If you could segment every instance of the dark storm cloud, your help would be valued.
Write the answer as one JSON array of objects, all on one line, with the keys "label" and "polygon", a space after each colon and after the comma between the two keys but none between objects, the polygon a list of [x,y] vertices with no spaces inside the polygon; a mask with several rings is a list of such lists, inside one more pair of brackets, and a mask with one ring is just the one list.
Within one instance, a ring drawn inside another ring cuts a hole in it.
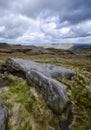
[{"label": "dark storm cloud", "polygon": [[0,0],[0,9],[3,9],[4,7],[4,9],[8,7],[9,7],[9,6],[10,2],[9,4],[10,0],[4,1],[5,0]]},{"label": "dark storm cloud", "polygon": [[91,35],[91,30],[90,32],[91,24],[91,0],[14,0],[16,1],[8,0],[0,0],[0,38],[21,40],[29,41],[29,37],[31,42],[39,40],[38,42],[43,42],[44,40],[47,42],[56,41],[55,39],[59,40],[59,42],[63,39],[72,38],[87,37]]},{"label": "dark storm cloud", "polygon": [[[46,15],[48,18],[48,15],[54,15],[55,13],[59,16],[60,20],[60,22],[67,21],[71,22],[72,23],[76,23],[81,21],[86,20],[91,18],[91,0],[74,0],[76,1],[72,0],[43,0],[18,0],[14,1],[10,0],[4,1],[6,0],[0,0],[0,6],[1,10],[3,8],[7,10],[11,10],[12,11],[13,9],[13,13],[16,9],[16,13],[18,10],[18,13],[22,13],[22,15],[25,15],[31,17],[36,17],[34,16],[38,17],[41,12],[42,14],[42,11],[48,10],[50,11],[47,11],[47,15]],[[48,12],[50,12],[51,10],[51,13]]]},{"label": "dark storm cloud", "polygon": [[75,0],[77,1],[69,0],[68,6],[67,7],[69,8],[65,8],[65,11],[62,16],[60,14],[60,21],[69,21],[71,23],[77,23],[91,18],[91,12],[90,14],[91,10],[91,7],[90,9],[91,5],[91,1],[89,0],[78,0],[80,1]]},{"label": "dark storm cloud", "polygon": [[67,21],[73,24],[76,23],[86,20],[91,18],[91,0],[78,0],[80,1],[76,0],[75,1],[73,0],[63,0],[65,1],[59,0],[49,0],[51,1],[47,0],[46,1],[44,0],[36,0],[32,1],[33,0],[29,1],[28,1],[24,3],[21,5],[21,9],[20,10],[22,14],[27,15],[31,17],[36,17],[34,16],[38,17],[41,12],[47,10],[46,18],[47,17],[50,15],[53,16],[51,15],[57,14],[59,16],[60,20],[60,22]]}]

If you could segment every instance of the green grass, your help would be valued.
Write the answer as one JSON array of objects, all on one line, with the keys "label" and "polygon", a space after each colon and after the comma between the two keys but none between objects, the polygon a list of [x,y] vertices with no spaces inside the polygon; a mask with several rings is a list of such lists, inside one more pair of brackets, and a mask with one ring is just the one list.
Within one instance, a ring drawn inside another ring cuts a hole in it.
[{"label": "green grass", "polygon": [[[58,117],[53,114],[47,107],[45,104],[44,100],[42,99],[41,95],[38,94],[33,86],[28,86],[25,80],[21,78],[14,76],[10,74],[6,74],[6,79],[9,80],[9,85],[4,87],[5,88],[0,89],[0,97],[4,102],[6,107],[8,108],[9,112],[8,130],[58,130]],[[62,82],[66,85],[67,85],[67,94],[72,103],[72,105],[74,113],[74,119],[70,127],[70,130],[90,130],[91,128],[91,100],[89,100],[87,95],[87,91],[91,86],[91,60],[85,56],[67,55],[58,55],[54,52],[55,55],[49,54],[46,53],[41,55],[33,54],[28,55],[26,54],[22,54],[18,53],[17,55],[13,54],[3,55],[0,59],[0,64],[4,63],[6,58],[9,57],[18,57],[26,59],[30,59],[38,62],[45,63],[49,63],[57,65],[66,67],[72,69],[76,72],[76,75],[70,80],[69,80],[58,78],[56,79]]]},{"label": "green grass", "polygon": [[52,113],[46,106],[45,103],[42,98],[41,95],[38,94],[33,86],[28,86],[26,82],[21,78],[10,75],[8,75],[8,78],[15,81],[12,82],[7,86],[1,89],[0,90],[0,99],[2,99],[3,100],[6,107],[8,108],[9,112],[8,130],[43,130],[41,129],[48,130],[54,130],[58,129],[57,120],[57,119]]}]

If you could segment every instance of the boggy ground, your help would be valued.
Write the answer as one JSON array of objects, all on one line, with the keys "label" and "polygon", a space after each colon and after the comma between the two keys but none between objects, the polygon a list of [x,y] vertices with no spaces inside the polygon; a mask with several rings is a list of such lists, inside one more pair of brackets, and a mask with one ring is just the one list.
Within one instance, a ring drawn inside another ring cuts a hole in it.
[{"label": "boggy ground", "polygon": [[[9,57],[15,57],[33,60],[38,62],[45,63],[49,63],[65,67],[72,69],[76,71],[76,76],[75,76],[70,80],[62,79],[60,78],[56,79],[62,82],[66,85],[68,86],[67,89],[67,94],[70,99],[71,100],[74,113],[74,118],[72,123],[70,126],[70,130],[90,130],[91,128],[91,100],[89,100],[87,95],[87,91],[91,86],[91,58],[87,56],[87,52],[85,55],[81,55],[71,54],[70,52],[66,52],[62,50],[49,49],[44,51],[29,51],[25,53],[26,52],[16,52],[10,53],[10,52],[9,48],[7,48],[3,49],[8,51],[2,51],[5,53],[0,52],[0,66],[5,63],[5,60]],[[5,105],[8,109],[9,111],[8,130],[59,130],[58,120],[65,120],[66,117],[65,114],[60,117],[55,116],[46,106],[45,103],[42,98],[36,91],[33,86],[28,86],[25,80],[21,78],[12,75],[7,72],[0,79],[0,83],[6,82],[5,86],[1,87],[0,92],[0,100],[3,100]]]}]

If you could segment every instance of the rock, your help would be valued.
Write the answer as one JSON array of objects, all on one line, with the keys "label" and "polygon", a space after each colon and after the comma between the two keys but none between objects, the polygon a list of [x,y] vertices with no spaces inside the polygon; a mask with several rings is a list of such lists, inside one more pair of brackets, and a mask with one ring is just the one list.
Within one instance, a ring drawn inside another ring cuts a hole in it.
[{"label": "rock", "polygon": [[63,77],[69,79],[76,74],[75,73],[75,72],[69,69],[67,69],[63,67],[53,65],[49,64],[38,63],[30,60],[25,60],[17,58],[8,58],[6,61],[6,66],[9,71],[17,71],[22,72],[26,74],[26,72],[30,71],[30,70],[34,69],[40,72],[45,75],[45,76],[54,78],[59,77]]},{"label": "rock", "polygon": [[91,88],[89,89],[88,90],[88,99],[91,100]]},{"label": "rock", "polygon": [[31,84],[32,83],[36,88],[39,93],[41,93],[47,105],[53,112],[54,113],[58,115],[60,115],[62,112],[64,108],[68,101],[68,99],[66,93],[66,86],[59,82],[51,78],[50,78],[35,70],[33,70],[29,71],[26,75],[26,78],[29,84]]},{"label": "rock", "polygon": [[69,128],[69,124],[70,126],[73,120],[74,114],[72,110],[70,110],[67,117],[67,120],[63,121],[59,121],[59,125],[61,130],[71,130]]},{"label": "rock", "polygon": [[60,115],[68,102],[68,99],[66,93],[66,86],[59,82],[51,78],[63,77],[69,79],[76,74],[75,73],[75,72],[69,69],[67,69],[63,67],[53,65],[49,64],[45,64],[34,62],[30,60],[25,60],[17,58],[8,58],[6,61],[6,66],[9,71],[14,73],[17,72],[22,76],[25,75],[25,77],[29,85],[33,84],[39,93],[41,93],[47,105],[55,114]]},{"label": "rock", "polygon": [[6,108],[5,109],[1,100],[0,103],[0,130],[6,130],[6,126],[8,117],[8,112]]}]

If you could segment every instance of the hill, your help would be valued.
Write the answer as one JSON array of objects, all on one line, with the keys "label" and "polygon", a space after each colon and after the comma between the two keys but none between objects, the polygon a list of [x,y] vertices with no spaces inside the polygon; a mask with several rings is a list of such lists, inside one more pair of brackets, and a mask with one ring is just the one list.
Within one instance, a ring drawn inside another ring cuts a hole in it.
[{"label": "hill", "polygon": [[6,53],[4,54],[10,54],[17,53],[21,54],[21,53],[25,54],[26,53],[30,53],[28,54],[33,53],[33,54],[37,52],[38,52],[38,53],[43,51],[44,49],[45,48],[38,46],[39,47],[31,45],[26,45],[12,44],[4,43],[0,43],[0,53],[2,54]]},{"label": "hill", "polygon": [[44,45],[44,48],[49,48],[62,49],[66,50],[72,47],[74,45],[72,44],[68,44],[64,43],[66,44],[60,43],[50,43],[52,44],[48,44]]},{"label": "hill", "polygon": [[[5,62],[7,58],[22,58],[22,59],[35,61],[40,63],[51,64],[68,68],[76,72],[76,75],[70,80],[63,78],[56,78],[56,80],[58,80],[61,84],[61,82],[67,86],[67,95],[70,100],[71,101],[74,114],[72,123],[69,127],[70,130],[90,130],[91,128],[91,101],[88,97],[88,89],[91,88],[91,62],[90,58],[84,55],[80,55],[80,51],[79,50],[79,55],[74,54],[77,50],[72,49],[72,51],[66,50],[49,48],[42,50],[31,50],[31,48],[19,45],[9,45],[5,48],[2,44],[2,48],[0,45],[0,86],[1,84],[0,91],[0,100],[4,102],[4,106],[8,109],[9,115],[7,127],[7,130],[59,130],[59,124],[61,128],[65,128],[65,127],[68,122],[65,120],[71,115],[67,115],[66,111],[60,116],[58,117],[53,114],[46,105],[42,97],[36,90],[33,85],[29,86],[23,78],[19,77],[8,72],[6,68],[5,67]],[[19,50],[23,48],[24,49],[30,49],[30,51],[26,51],[26,53],[23,51],[25,50],[21,51]],[[84,50],[87,56],[88,50],[86,53],[85,49],[80,50]],[[89,46],[87,50],[91,48]],[[60,120],[59,122],[58,124],[58,120]]]},{"label": "hill", "polygon": [[71,51],[77,54],[82,54],[89,55],[90,54],[91,56],[91,45],[90,44],[86,45],[88,44],[77,44],[75,45],[69,49]]}]

